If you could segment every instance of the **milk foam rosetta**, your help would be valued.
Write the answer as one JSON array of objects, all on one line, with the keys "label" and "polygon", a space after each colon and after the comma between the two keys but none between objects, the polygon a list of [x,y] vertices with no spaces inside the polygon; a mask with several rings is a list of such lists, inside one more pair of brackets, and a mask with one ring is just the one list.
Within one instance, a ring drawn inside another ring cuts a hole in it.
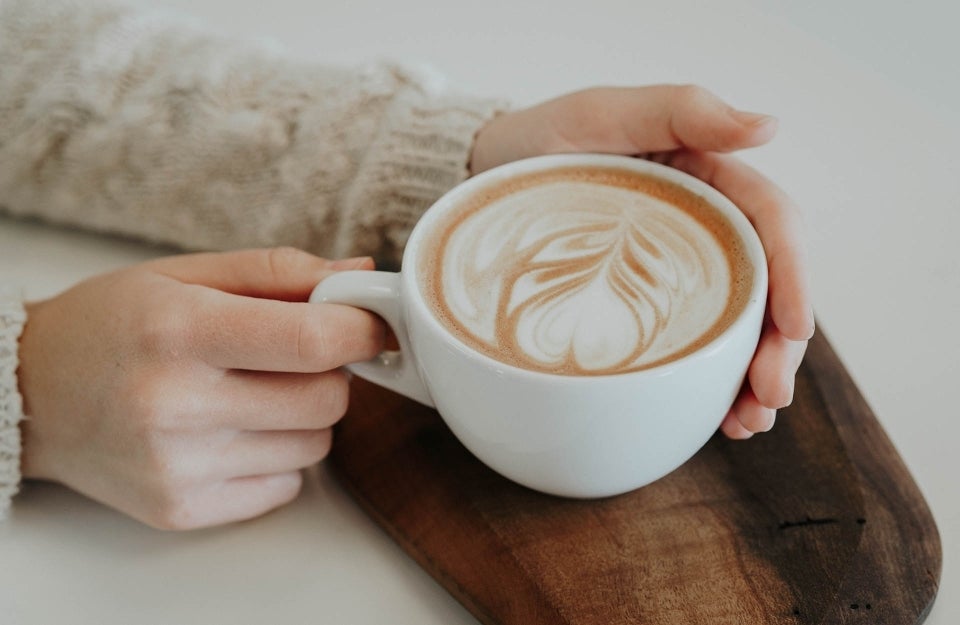
[{"label": "milk foam rosetta", "polygon": [[741,310],[750,275],[744,275],[739,238],[720,213],[699,197],[672,184],[625,170],[553,170],[520,178],[466,201],[432,232],[420,268],[434,313],[461,340],[491,357],[522,368],[572,375],[608,374],[645,369],[689,353],[721,332]]}]

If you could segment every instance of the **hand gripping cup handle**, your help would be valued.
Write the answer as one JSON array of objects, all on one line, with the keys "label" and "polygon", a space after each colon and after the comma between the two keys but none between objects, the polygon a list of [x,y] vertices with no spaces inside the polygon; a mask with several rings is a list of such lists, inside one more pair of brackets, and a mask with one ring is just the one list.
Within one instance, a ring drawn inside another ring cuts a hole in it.
[{"label": "hand gripping cup handle", "polygon": [[311,303],[343,304],[368,310],[381,316],[392,329],[398,340],[400,351],[385,351],[368,361],[346,365],[347,370],[363,378],[434,408],[434,402],[426,388],[417,369],[403,317],[403,308],[401,304],[400,273],[373,271],[343,271],[327,277],[315,287],[309,299]]}]

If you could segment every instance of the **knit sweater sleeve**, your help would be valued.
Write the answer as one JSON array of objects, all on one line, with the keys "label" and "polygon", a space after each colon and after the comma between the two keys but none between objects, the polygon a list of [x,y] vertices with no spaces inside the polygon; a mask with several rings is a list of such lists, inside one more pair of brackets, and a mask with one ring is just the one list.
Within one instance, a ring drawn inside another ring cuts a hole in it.
[{"label": "knit sweater sleeve", "polygon": [[[333,258],[367,254],[396,267],[412,225],[439,195],[466,177],[473,136],[499,110],[498,102],[449,93],[404,68],[387,64],[352,70],[297,60],[264,44],[240,43],[212,35],[183,20],[139,8],[93,0],[0,0],[0,212],[171,244],[187,249],[224,249],[288,244]],[[0,517],[19,483],[21,402],[17,389],[17,339],[25,321],[22,304],[12,293],[0,294]]]},{"label": "knit sweater sleeve", "polygon": [[209,35],[191,24],[139,8],[88,0],[0,0],[0,210],[197,249],[221,249],[288,244],[330,257],[366,254],[395,265],[411,228],[423,211],[443,192],[465,178],[474,134],[497,110],[497,102],[439,91],[432,83],[401,67],[384,64],[354,71],[296,60],[263,44],[243,44]]},{"label": "knit sweater sleeve", "polygon": [[0,288],[0,520],[6,515],[10,500],[17,491],[20,478],[20,436],[19,423],[22,417],[22,403],[16,382],[16,373],[18,366],[17,345],[26,317],[19,294],[10,289]]}]

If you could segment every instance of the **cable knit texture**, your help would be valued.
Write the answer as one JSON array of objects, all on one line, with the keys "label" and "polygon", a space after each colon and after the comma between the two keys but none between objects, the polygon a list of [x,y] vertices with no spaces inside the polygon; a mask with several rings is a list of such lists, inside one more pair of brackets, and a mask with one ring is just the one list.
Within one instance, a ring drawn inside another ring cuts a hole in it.
[{"label": "cable knit texture", "polygon": [[[207,34],[190,23],[120,4],[62,0],[0,0],[0,211],[177,245],[189,249],[226,249],[290,244],[329,257],[372,255],[382,264],[396,266],[412,226],[438,196],[465,178],[474,134],[502,107],[498,102],[445,93],[416,73],[390,64],[352,71],[301,61],[263,44],[242,44]],[[0,394],[11,407],[17,392],[12,369],[7,371]],[[4,437],[4,464],[16,456],[16,440]],[[4,363],[15,362],[14,348],[8,344]]]},{"label": "cable knit texture", "polygon": [[0,196],[0,203],[8,212],[143,237],[194,249],[220,249],[288,244],[331,256],[368,254],[396,263],[412,224],[434,199],[467,176],[467,161],[474,134],[496,111],[496,102],[435,92],[412,72],[389,64],[353,71],[298,61],[269,48],[214,38],[189,25],[121,5],[61,1],[8,0],[0,5]]},{"label": "cable knit texture", "polygon": [[22,403],[16,382],[16,372],[18,367],[17,342],[22,331],[26,316],[19,294],[9,289],[0,288],[0,518],[5,517],[10,500],[17,491],[20,478],[20,436],[19,423],[22,418]]}]

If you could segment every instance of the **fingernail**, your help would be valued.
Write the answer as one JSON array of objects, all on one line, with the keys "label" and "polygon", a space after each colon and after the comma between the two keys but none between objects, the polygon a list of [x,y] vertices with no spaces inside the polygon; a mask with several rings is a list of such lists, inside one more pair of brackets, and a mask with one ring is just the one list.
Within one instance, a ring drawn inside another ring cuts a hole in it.
[{"label": "fingernail", "polygon": [[[793,403],[795,390],[795,385],[794,376],[787,375],[783,381],[784,387],[787,391],[780,406],[776,409],[781,409],[789,407]],[[774,419],[776,414],[776,410],[774,410]]]},{"label": "fingernail", "polygon": [[344,270],[357,269],[363,266],[369,262],[371,258],[367,256],[358,257],[343,259],[339,259],[331,262],[329,266],[331,269],[340,270]]},{"label": "fingernail", "polygon": [[775,119],[773,116],[752,112],[731,109],[731,116],[742,125],[753,126],[761,126]]},{"label": "fingernail", "polygon": [[776,417],[777,413],[775,409],[770,416],[768,422],[764,426],[760,432],[769,432],[774,426],[776,422]]}]

